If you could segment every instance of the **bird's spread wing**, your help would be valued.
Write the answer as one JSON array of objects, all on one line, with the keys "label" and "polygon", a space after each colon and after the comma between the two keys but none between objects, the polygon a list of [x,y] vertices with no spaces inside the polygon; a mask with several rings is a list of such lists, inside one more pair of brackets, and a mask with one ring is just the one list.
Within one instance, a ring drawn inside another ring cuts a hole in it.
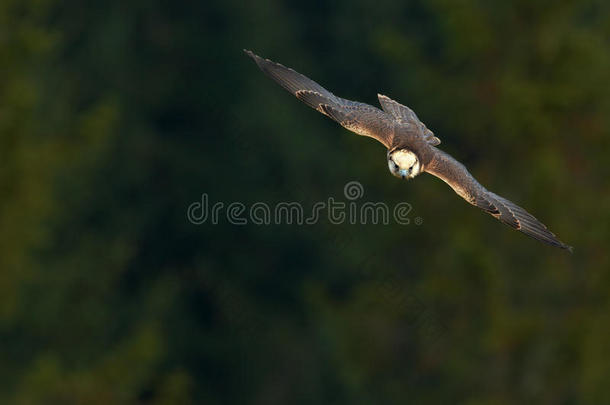
[{"label": "bird's spread wing", "polygon": [[507,225],[547,244],[572,251],[572,247],[563,243],[543,224],[522,208],[511,202],[485,189],[468,171],[462,164],[449,155],[435,148],[435,155],[425,168],[425,171],[441,179],[451,186],[455,192],[470,203],[482,209]]},{"label": "bird's spread wing", "polygon": [[379,101],[384,111],[393,116],[396,120],[402,124],[411,124],[420,128],[427,143],[433,146],[439,145],[441,143],[440,139],[435,136],[433,132],[426,127],[424,123],[420,121],[414,111],[407,107],[384,95],[378,94]]},{"label": "bird's spread wing", "polygon": [[262,58],[248,50],[244,50],[256,63],[262,71],[306,104],[328,116],[349,130],[360,135],[372,137],[389,148],[394,132],[394,118],[385,112],[368,104],[347,100],[336,96],[314,81],[299,73],[278,63]]}]

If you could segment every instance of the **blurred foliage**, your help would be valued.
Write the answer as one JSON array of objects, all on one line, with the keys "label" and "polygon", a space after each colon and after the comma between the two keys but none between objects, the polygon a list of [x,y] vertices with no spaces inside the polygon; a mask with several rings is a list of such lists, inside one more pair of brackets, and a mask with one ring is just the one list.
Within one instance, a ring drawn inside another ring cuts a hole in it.
[{"label": "blurred foliage", "polygon": [[[18,404],[203,403],[276,404],[334,403],[609,404],[610,278],[610,166],[610,2],[598,0],[488,2],[481,0],[290,2],[284,1],[126,2],[31,0],[0,2],[0,211],[0,402]],[[541,244],[507,228],[463,202],[445,184],[427,175],[406,184],[388,175],[384,149],[367,138],[354,136],[299,102],[261,74],[240,49],[247,48],[303,72],[341,96],[376,104],[375,93],[384,93],[413,108],[443,141],[441,147],[465,163],[484,185],[528,208],[576,250],[573,255]],[[212,202],[300,201],[306,206],[343,193],[343,185],[355,179],[365,186],[364,201],[409,202],[423,225],[312,225],[232,226],[227,223],[194,225],[186,220],[187,207],[207,192]]]}]

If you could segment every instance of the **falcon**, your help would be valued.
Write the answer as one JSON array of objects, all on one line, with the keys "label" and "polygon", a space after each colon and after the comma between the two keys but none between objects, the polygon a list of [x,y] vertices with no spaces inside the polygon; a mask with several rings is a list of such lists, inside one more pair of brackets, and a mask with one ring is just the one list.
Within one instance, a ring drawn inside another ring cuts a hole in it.
[{"label": "falcon", "polygon": [[486,189],[469,172],[465,166],[448,154],[437,148],[441,141],[418,118],[411,109],[384,95],[377,94],[382,109],[363,103],[344,99],[334,95],[317,83],[294,70],[272,61],[261,57],[248,50],[243,51],[251,57],[263,72],[304,103],[332,119],[354,133],[376,139],[387,148],[387,160],[390,173],[399,178],[410,180],[425,171],[439,178],[449,185],[460,197],[514,229],[545,243],[572,252],[572,248],[561,241],[543,224],[527,211],[508,200]]}]

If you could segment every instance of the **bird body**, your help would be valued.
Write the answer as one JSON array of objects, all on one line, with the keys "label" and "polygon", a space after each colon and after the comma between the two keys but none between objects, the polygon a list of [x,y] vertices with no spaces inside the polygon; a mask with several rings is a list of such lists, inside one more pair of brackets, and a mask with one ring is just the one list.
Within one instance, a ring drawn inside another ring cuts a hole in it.
[{"label": "bird body", "polygon": [[384,95],[377,94],[382,110],[364,103],[344,99],[336,96],[317,83],[294,70],[245,50],[263,72],[306,104],[329,117],[356,134],[373,138],[383,144],[387,149],[388,168],[394,176],[404,179],[411,179],[424,172],[434,175],[444,181],[461,197],[471,204],[488,213],[507,225],[547,244],[572,251],[572,247],[561,242],[547,227],[526,211],[512,202],[489,191],[478,182],[460,162],[436,147],[441,143],[440,139],[420,121],[414,112],[409,108]]}]

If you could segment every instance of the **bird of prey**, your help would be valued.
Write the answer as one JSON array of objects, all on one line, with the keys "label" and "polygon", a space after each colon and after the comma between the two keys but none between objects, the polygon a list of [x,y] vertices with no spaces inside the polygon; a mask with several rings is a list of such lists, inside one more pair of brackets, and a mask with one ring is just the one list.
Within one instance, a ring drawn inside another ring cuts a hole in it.
[{"label": "bird of prey", "polygon": [[508,200],[495,194],[484,187],[470,174],[466,167],[448,154],[437,148],[441,141],[422,123],[411,109],[383,95],[377,94],[382,109],[363,103],[344,99],[334,95],[317,83],[294,70],[272,61],[261,57],[248,50],[243,51],[252,58],[263,72],[307,105],[329,117],[347,129],[357,134],[373,138],[382,143],[387,149],[387,159],[390,172],[395,176],[404,179],[411,179],[423,172],[429,173],[443,180],[461,197],[471,204],[490,214],[505,224],[547,244],[572,251],[572,247],[563,243],[543,224],[527,211]]}]

